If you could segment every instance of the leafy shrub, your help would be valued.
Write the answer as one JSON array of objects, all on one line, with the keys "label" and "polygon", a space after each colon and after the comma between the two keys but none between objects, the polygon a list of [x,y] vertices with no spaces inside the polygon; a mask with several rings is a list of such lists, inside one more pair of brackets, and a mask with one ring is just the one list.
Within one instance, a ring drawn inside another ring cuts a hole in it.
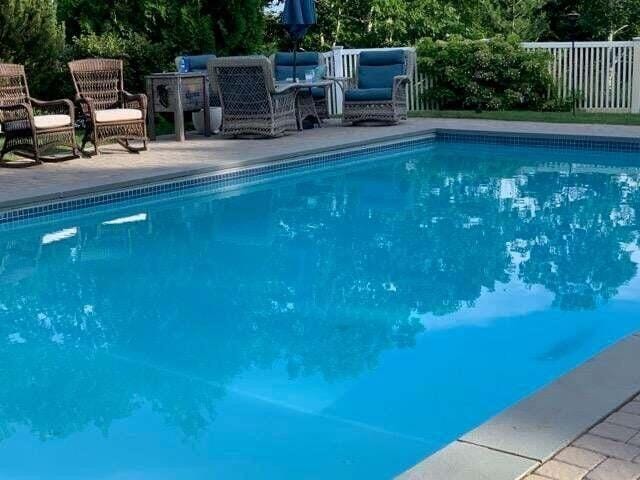
[{"label": "leafy shrub", "polygon": [[144,91],[144,75],[158,70],[170,68],[173,59],[161,45],[154,45],[143,35],[131,31],[120,36],[112,31],[101,35],[93,33],[82,35],[73,39],[70,51],[70,58],[88,58],[95,57],[123,59],[125,67],[124,74],[125,88],[130,91],[140,92]]},{"label": "leafy shrub", "polygon": [[435,86],[427,91],[426,100],[436,102],[445,109],[507,110],[530,109],[534,110],[565,109],[562,101],[549,97],[549,93],[555,91],[549,68],[550,55],[545,51],[528,51],[522,48],[517,37],[499,37],[488,40],[469,40],[458,37],[454,37],[446,41],[435,41],[428,38],[420,41],[417,48],[419,70],[435,80]]},{"label": "leafy shrub", "polygon": [[64,66],[60,61],[60,54],[64,45],[64,27],[56,21],[56,10],[55,3],[50,0],[13,0],[0,3],[0,61],[25,65],[29,84],[32,95],[39,96],[50,91],[58,82]]}]

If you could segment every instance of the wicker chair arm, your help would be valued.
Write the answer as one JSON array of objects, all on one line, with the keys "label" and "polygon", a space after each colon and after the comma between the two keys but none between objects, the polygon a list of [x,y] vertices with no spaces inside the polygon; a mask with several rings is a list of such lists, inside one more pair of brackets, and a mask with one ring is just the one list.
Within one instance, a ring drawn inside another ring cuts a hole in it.
[{"label": "wicker chair arm", "polygon": [[333,81],[339,84],[345,90],[355,89],[357,86],[357,79],[354,77],[342,77],[328,76],[324,76],[324,79]]},{"label": "wicker chair arm", "polygon": [[148,99],[145,94],[133,94],[123,90],[121,93],[122,94],[123,104],[125,108],[133,108],[141,110],[146,113]]},{"label": "wicker chair arm", "polygon": [[405,87],[410,81],[410,77],[406,75],[400,75],[394,77],[393,90],[393,96],[395,97],[400,90],[401,89],[405,88]]},{"label": "wicker chair arm", "polygon": [[34,126],[33,113],[32,107],[26,103],[17,103],[19,104],[0,105],[0,124],[12,121],[28,121],[31,128]]},{"label": "wicker chair arm", "polygon": [[73,123],[74,117],[74,108],[73,104],[70,100],[66,99],[62,99],[50,101],[44,101],[33,98],[30,98],[32,104],[35,108],[36,111],[41,112],[47,114],[65,114],[70,116]]},{"label": "wicker chair arm", "polygon": [[97,109],[94,102],[93,98],[81,94],[77,94],[75,98],[76,103],[78,103],[86,119],[93,121],[95,121],[95,113]]}]

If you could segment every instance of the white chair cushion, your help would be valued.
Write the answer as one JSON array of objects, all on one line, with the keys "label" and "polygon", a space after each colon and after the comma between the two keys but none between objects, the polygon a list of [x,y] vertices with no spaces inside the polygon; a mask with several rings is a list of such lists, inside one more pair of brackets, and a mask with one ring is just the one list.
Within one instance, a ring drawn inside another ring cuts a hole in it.
[{"label": "white chair cushion", "polygon": [[142,119],[142,112],[137,109],[133,109],[123,108],[121,109],[112,109],[98,110],[95,115],[97,124],[98,123],[119,121],[136,120]]},{"label": "white chair cushion", "polygon": [[59,114],[53,114],[49,115],[38,115],[34,116],[34,123],[36,129],[47,129],[60,127],[67,126],[71,125],[71,118],[69,115]]}]

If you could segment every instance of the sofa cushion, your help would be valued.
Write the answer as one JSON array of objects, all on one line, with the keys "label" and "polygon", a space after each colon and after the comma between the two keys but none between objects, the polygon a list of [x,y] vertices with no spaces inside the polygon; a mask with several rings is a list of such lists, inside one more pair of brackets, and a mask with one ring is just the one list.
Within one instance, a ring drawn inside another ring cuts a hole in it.
[{"label": "sofa cushion", "polygon": [[345,93],[345,100],[348,101],[358,102],[369,101],[383,101],[392,99],[392,88],[370,88],[368,89],[361,89],[347,90]]},{"label": "sofa cushion", "polygon": [[122,108],[120,109],[110,109],[100,110],[96,111],[96,122],[101,123],[118,121],[139,120],[143,118],[141,110],[135,109]]},{"label": "sofa cushion", "polygon": [[358,70],[358,88],[362,89],[379,88],[392,88],[394,77],[400,75],[404,75],[404,64],[394,64],[396,65],[378,66],[360,66]]},{"label": "sofa cushion", "polygon": [[405,74],[405,55],[403,50],[392,50],[390,51],[382,51],[364,52],[360,53],[358,72],[358,88],[362,89],[379,88],[391,88],[393,85],[393,77]]},{"label": "sofa cushion", "polygon": [[[275,54],[274,61],[274,70],[276,81],[285,81],[289,78],[293,78],[293,53],[285,52],[279,52]],[[303,79],[306,73],[319,66],[319,54],[316,52],[301,52],[296,55],[296,75],[299,79]]]},{"label": "sofa cushion", "polygon": [[[298,52],[296,55],[296,65],[301,66],[314,66],[314,67],[319,65],[319,53],[315,52]],[[293,66],[294,62],[294,56],[292,52],[278,52],[275,54],[274,61],[275,65],[286,66]]]},{"label": "sofa cushion", "polygon": [[405,60],[405,52],[401,49],[393,49],[395,50],[373,51],[364,51],[359,54],[359,65],[380,66],[398,64],[404,64]]},{"label": "sofa cushion", "polygon": [[311,89],[312,95],[313,99],[321,99],[326,97],[326,89],[322,87],[314,87]]},{"label": "sofa cushion", "polygon": [[201,55],[191,55],[179,56],[175,58],[176,67],[177,71],[180,71],[180,64],[181,60],[184,60],[186,69],[187,72],[196,71],[206,71],[207,67],[208,61],[217,57],[213,54],[203,54]]},{"label": "sofa cushion", "polygon": [[69,115],[61,114],[53,114],[49,115],[38,115],[34,116],[34,122],[36,129],[47,129],[59,127],[70,126],[71,124],[71,118]]},{"label": "sofa cushion", "polygon": [[209,60],[216,58],[216,55],[210,54],[199,55],[187,56],[183,57],[187,60],[189,71],[207,71],[207,64]]}]

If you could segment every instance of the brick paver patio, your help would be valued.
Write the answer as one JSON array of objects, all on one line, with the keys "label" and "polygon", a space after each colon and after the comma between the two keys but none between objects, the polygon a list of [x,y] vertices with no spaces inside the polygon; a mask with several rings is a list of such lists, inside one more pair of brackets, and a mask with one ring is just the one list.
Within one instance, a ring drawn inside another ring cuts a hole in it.
[{"label": "brick paver patio", "polygon": [[553,458],[536,469],[534,473],[526,476],[524,480],[640,480],[640,394],[637,397],[620,408],[573,442],[570,446],[557,453]]}]

